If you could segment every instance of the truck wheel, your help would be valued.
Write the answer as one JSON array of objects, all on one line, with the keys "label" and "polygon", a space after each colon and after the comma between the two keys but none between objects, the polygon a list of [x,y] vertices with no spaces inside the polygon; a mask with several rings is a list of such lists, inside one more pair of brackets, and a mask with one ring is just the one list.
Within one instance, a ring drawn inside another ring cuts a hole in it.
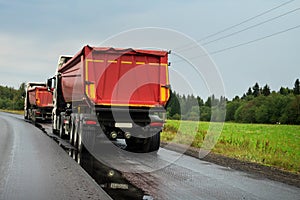
[{"label": "truck wheel", "polygon": [[70,136],[69,141],[71,145],[74,145],[74,136],[75,128],[75,124],[74,120],[76,120],[72,118],[71,121],[71,125]]},{"label": "truck wheel", "polygon": [[36,114],[35,111],[33,111],[32,118],[31,119],[34,125],[36,125],[36,120],[37,122],[36,118]]},{"label": "truck wheel", "polygon": [[83,143],[82,144],[82,139],[83,129],[81,124],[80,124],[77,130],[78,130],[77,133],[77,138],[76,142],[77,152],[76,160],[78,164],[82,164],[83,160],[84,158],[85,160],[87,151]]},{"label": "truck wheel", "polygon": [[131,138],[125,140],[127,145],[127,150],[134,152],[148,153],[149,152],[158,151],[160,144],[160,132],[151,137],[142,139],[142,138],[131,137]]},{"label": "truck wheel", "polygon": [[81,163],[82,155],[82,143],[81,132],[80,130],[77,136],[77,163],[79,164]]},{"label": "truck wheel", "polygon": [[24,110],[24,119],[28,120],[28,111],[26,110]]},{"label": "truck wheel", "polygon": [[149,138],[146,138],[145,143],[143,146],[143,152],[147,153],[148,152],[158,151],[158,150],[160,146],[160,132],[156,134]]},{"label": "truck wheel", "polygon": [[59,134],[60,138],[63,139],[64,139],[66,135],[65,134],[64,123],[64,119],[62,116],[60,119]]},{"label": "truck wheel", "polygon": [[127,150],[132,151],[136,149],[137,149],[137,147],[138,141],[137,143],[138,139],[139,138],[131,137],[129,139],[125,139],[127,147],[126,148]]},{"label": "truck wheel", "polygon": [[[69,137],[70,135],[69,139],[69,143],[73,146],[74,146],[74,139],[75,135],[74,137],[75,129],[74,119],[75,120],[74,118],[71,118],[71,122],[69,123],[71,123],[71,127]],[[75,150],[74,149],[70,149],[69,154],[72,158],[75,153]]]},{"label": "truck wheel", "polygon": [[73,156],[72,158],[76,161],[77,161],[78,151],[77,146],[78,136],[77,131],[78,133],[78,127],[75,123],[75,126],[73,130],[74,130],[73,133],[72,138],[73,136],[73,144],[72,142],[73,148],[74,146],[76,150],[74,151],[73,152]]},{"label": "truck wheel", "polygon": [[56,124],[59,123],[60,123],[60,116],[57,116],[57,119],[53,118],[52,121],[52,133],[56,135],[60,134],[59,133],[59,130],[57,128],[57,124],[55,128],[54,124],[54,120],[56,120]]}]

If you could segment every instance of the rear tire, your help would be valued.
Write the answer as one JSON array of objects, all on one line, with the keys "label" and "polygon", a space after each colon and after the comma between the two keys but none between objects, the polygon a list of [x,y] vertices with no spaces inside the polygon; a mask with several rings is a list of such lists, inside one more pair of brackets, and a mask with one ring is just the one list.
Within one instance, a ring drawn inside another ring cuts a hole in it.
[{"label": "rear tire", "polygon": [[[57,116],[56,119],[53,117],[52,122],[52,133],[55,135],[59,135],[59,130],[57,128],[57,123],[60,123],[60,116]],[[56,127],[54,127],[54,120],[56,120]],[[60,124],[59,125],[60,127]]]},{"label": "rear tire", "polygon": [[59,136],[61,139],[65,139],[65,129],[63,128],[63,124],[60,124],[59,135]]},{"label": "rear tire", "polygon": [[32,113],[32,118],[31,119],[33,124],[36,125],[37,119],[36,120],[36,115],[35,111],[32,111],[33,115]]},{"label": "rear tire", "polygon": [[27,120],[28,120],[28,110],[25,110],[24,113],[24,119]]},{"label": "rear tire", "polygon": [[65,134],[64,123],[64,119],[62,115],[60,118],[59,133],[60,138],[63,139],[67,136]]},{"label": "rear tire", "polygon": [[158,150],[160,146],[160,132],[156,134],[151,137],[146,139],[146,141],[144,145],[144,152],[149,152],[158,151]]},{"label": "rear tire", "polygon": [[76,160],[79,165],[82,164],[83,160],[86,158],[87,150],[84,145],[82,141],[83,128],[81,122],[78,126],[77,136],[76,139],[77,137],[76,143],[77,153]]},{"label": "rear tire", "polygon": [[127,145],[127,150],[134,152],[146,153],[151,152],[158,151],[158,150],[160,146],[160,132],[148,138],[140,138],[132,137],[128,139],[125,140]]},{"label": "rear tire", "polygon": [[74,137],[75,127],[75,118],[71,118],[71,123],[70,136],[69,141],[71,145],[74,145],[74,139],[75,135]]}]

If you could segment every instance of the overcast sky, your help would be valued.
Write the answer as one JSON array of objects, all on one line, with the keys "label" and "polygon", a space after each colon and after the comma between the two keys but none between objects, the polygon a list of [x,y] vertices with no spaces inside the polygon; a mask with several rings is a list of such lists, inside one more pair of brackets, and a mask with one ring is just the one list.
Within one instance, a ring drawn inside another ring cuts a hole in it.
[{"label": "overcast sky", "polygon": [[[214,0],[208,1],[198,0],[153,0],[149,1],[133,0],[127,1],[121,0],[99,1],[67,0],[63,1],[53,0],[16,0],[4,1],[0,0],[0,84],[18,88],[21,82],[34,81],[44,81],[55,73],[58,56],[64,54],[75,54],[85,45],[98,46],[108,38],[121,32],[136,28],[151,27],[158,27],[179,32],[199,42],[207,52],[213,52],[263,37],[300,25],[300,10],[294,10],[300,7],[300,0],[295,0],[270,12],[213,37],[200,41],[200,39],[248,19],[282,4],[289,0],[254,0],[248,1],[226,0]],[[265,39],[215,54],[210,56],[223,81],[227,97],[232,98],[236,95],[241,95],[257,82],[262,86],[268,84],[272,90],[277,90],[282,86],[292,88],[296,79],[300,77],[300,27]],[[205,96],[200,82],[206,82],[202,80],[193,80],[191,83],[196,95]],[[174,62],[171,67],[177,72],[186,65],[178,63],[178,58],[174,57],[169,58]],[[204,45],[205,43],[255,25],[247,30],[223,39]],[[174,44],[180,47],[187,45],[174,40]],[[185,46],[189,51],[193,51],[192,46]],[[169,45],[175,53],[178,49],[174,49],[174,45]],[[261,23],[269,19],[273,19],[268,22]],[[180,79],[171,78],[172,81]],[[189,76],[188,71],[185,76]]]}]

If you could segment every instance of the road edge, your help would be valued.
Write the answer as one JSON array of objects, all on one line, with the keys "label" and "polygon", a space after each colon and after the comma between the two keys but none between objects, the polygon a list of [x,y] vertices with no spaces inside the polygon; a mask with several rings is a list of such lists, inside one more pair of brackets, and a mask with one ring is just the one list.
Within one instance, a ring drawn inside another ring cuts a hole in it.
[{"label": "road edge", "polygon": [[232,158],[217,154],[211,152],[203,158],[199,159],[199,149],[194,147],[188,147],[185,145],[174,143],[161,142],[161,147],[170,150],[178,152],[184,152],[184,154],[201,160],[209,162],[236,170],[245,172],[272,180],[280,182],[300,188],[300,174],[296,174],[289,172],[284,171],[273,167],[263,165],[256,163],[239,160],[235,158]]}]

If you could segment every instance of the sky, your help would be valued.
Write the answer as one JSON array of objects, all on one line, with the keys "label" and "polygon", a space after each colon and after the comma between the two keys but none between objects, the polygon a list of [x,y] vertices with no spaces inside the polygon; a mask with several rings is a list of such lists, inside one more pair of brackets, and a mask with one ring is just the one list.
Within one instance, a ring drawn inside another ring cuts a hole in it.
[{"label": "sky", "polygon": [[[142,48],[146,47],[164,48],[172,51],[170,58],[170,76],[172,87],[182,93],[191,91],[202,98],[214,92],[214,87],[221,87],[227,98],[232,98],[237,95],[241,96],[252,86],[257,82],[262,86],[268,84],[272,90],[278,91],[281,86],[292,88],[296,79],[300,77],[300,27],[246,45],[216,53],[211,53],[233,46],[261,38],[300,25],[300,0],[251,0],[246,1],[228,0],[213,0],[209,1],[199,0],[159,0],[145,1],[133,0],[129,1],[115,0],[106,1],[94,0],[67,0],[63,1],[51,0],[14,0],[6,1],[0,0],[0,85],[18,88],[22,82],[36,81],[41,82],[54,75],[59,55],[74,55],[85,45]],[[261,16],[216,35],[203,40],[206,37],[258,15],[286,2],[290,2]],[[182,85],[187,85],[192,90],[186,90]],[[215,78],[208,80],[212,73]],[[201,72],[196,76],[195,69]],[[225,36],[227,38],[212,41]]]}]

